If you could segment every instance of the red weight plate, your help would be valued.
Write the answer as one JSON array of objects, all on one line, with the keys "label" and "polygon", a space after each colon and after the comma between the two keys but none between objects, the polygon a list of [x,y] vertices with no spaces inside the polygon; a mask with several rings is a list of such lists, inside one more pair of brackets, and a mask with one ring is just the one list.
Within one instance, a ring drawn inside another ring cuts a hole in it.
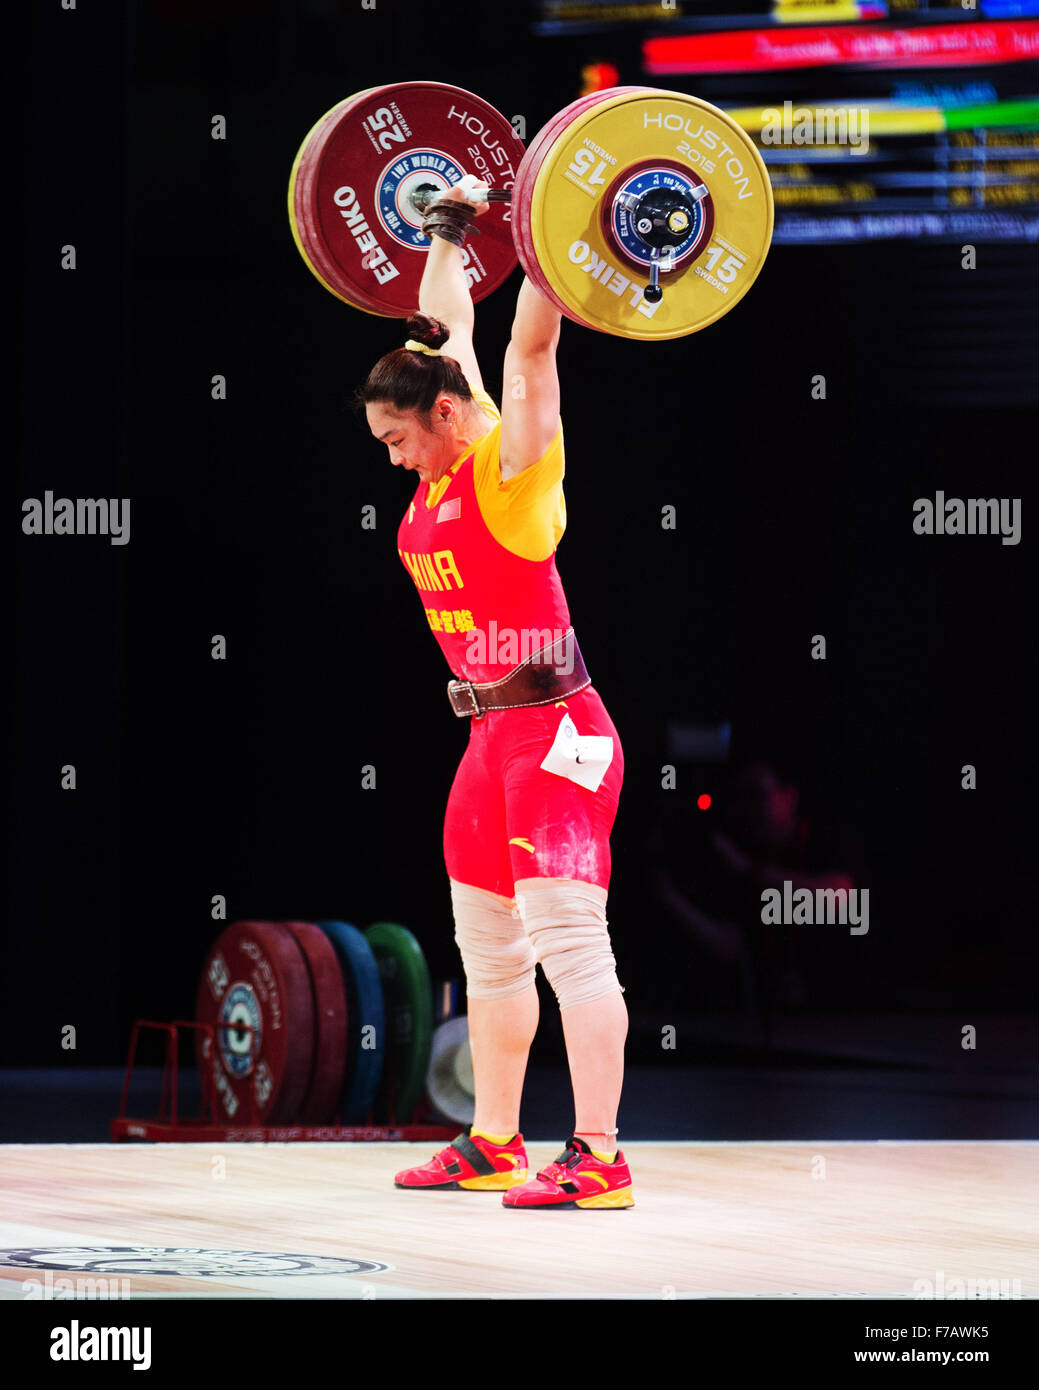
[{"label": "red weight plate", "polygon": [[[292,933],[275,923],[237,922],[224,929],[208,953],[197,991],[196,1020],[214,1025],[215,1053],[206,1058],[204,1045],[200,1044],[200,1068],[209,1068],[215,1084],[218,1123],[249,1123],[254,1119],[250,1093],[254,1098],[258,1124],[290,1124],[305,1097],[313,1063],[315,1027],[313,993],[305,959]],[[233,1025],[248,1024],[255,1030],[252,1056],[249,1033]]]},{"label": "red weight plate", "polygon": [[345,118],[364,96],[393,89],[384,87],[375,87],[357,92],[334,107],[315,124],[302,144],[294,162],[289,182],[289,211],[291,228],[298,249],[313,274],[330,292],[351,305],[373,314],[380,312],[375,302],[355,286],[349,296],[342,293],[341,276],[321,237],[310,233],[304,238],[304,229],[311,224],[306,221],[305,210],[310,207],[315,196],[315,183],[321,162],[313,156],[337,121]]},{"label": "red weight plate", "polygon": [[551,118],[537,133],[529,146],[517,172],[513,195],[513,224],[516,247],[525,275],[553,302],[558,302],[544,277],[530,238],[529,211],[533,181],[542,162],[545,151],[560,129],[564,128],[577,112],[574,107],[582,111],[600,99],[600,93],[595,93],[578,100]]},{"label": "red weight plate", "polygon": [[566,316],[585,326],[589,326],[558,298],[543,273],[530,231],[530,214],[535,180],[547,154],[558,135],[575,119],[589,109],[623,94],[644,89],[638,86],[624,86],[605,89],[575,100],[549,120],[533,139],[517,171],[512,203],[514,236],[518,255],[524,272],[547,298]]},{"label": "red weight plate", "polygon": [[292,933],[306,961],[314,996],[315,1037],[314,1060],[308,1090],[294,1122],[302,1124],[322,1125],[333,1121],[343,1085],[346,1061],[347,1029],[347,1003],[342,973],[333,946],[323,931],[312,923],[288,921],[280,924]]},{"label": "red weight plate", "polygon": [[531,188],[542,158],[544,149],[553,136],[559,118],[558,113],[539,131],[530,145],[519,167],[513,192],[513,232],[518,256],[525,275],[554,303],[554,297],[543,276],[530,239],[529,214],[525,217],[523,211],[525,207],[529,210]]},{"label": "red weight plate", "polygon": [[586,111],[623,93],[644,90],[640,87],[626,86],[605,89],[575,100],[552,118],[535,137],[518,171],[513,198],[514,233],[519,256],[525,272],[545,295],[563,314],[584,326],[589,326],[561,301],[544,275],[531,233],[530,216],[534,184],[543,162],[556,139],[575,119]]},{"label": "red weight plate", "polygon": [[[411,207],[408,195],[421,184],[447,189],[468,173],[496,188],[511,188],[524,149],[509,121],[475,94],[445,84],[414,82],[365,92],[315,128],[298,157],[293,203],[300,244],[331,289],[350,302],[384,315],[403,317],[415,311],[429,243],[421,231],[422,216]],[[498,287],[516,265],[509,204],[494,202],[478,223],[480,235],[469,238],[463,250],[471,297],[478,301]]]}]

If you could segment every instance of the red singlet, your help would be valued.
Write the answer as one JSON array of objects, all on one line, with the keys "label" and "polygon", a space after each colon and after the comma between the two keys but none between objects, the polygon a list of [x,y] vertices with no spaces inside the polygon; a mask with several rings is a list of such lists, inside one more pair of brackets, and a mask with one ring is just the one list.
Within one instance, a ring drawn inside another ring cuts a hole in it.
[{"label": "red singlet", "polygon": [[[542,460],[506,481],[499,475],[500,415],[487,393],[473,390],[478,405],[498,422],[460,457],[434,486],[421,482],[398,530],[398,551],[418,589],[429,624],[455,677],[479,683],[497,679],[569,629],[569,610],[556,567],[555,548],[567,523],[562,488],[564,461],[561,427]],[[443,844],[447,874],[456,881],[512,897],[517,878],[568,877],[608,888],[611,868],[609,837],[616,815],[625,764],[619,735],[593,684],[562,701],[528,708],[489,711],[482,719],[471,719],[469,742],[454,779],[446,811]],[[613,738],[613,758],[596,792],[542,766],[565,712],[582,735],[605,735]]]}]

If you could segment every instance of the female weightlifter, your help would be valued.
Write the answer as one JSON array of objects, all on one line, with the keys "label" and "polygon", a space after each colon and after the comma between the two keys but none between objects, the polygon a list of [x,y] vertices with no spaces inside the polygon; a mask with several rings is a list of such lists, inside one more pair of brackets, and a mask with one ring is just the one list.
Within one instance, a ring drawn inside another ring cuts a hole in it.
[{"label": "female weightlifter", "polygon": [[[526,278],[522,284],[504,366],[502,412],[485,391],[472,340],[474,313],[460,249],[474,216],[487,210],[486,186],[469,176],[428,210],[424,228],[431,241],[417,314],[408,319],[409,341],[378,361],[357,395],[373,437],[387,445],[391,464],[416,473],[419,483],[398,531],[398,551],[417,588],[430,627],[456,678],[448,688],[454,712],[471,718],[469,741],[449,794],[443,840],[457,942],[465,971],[475,1094],[474,1124],[427,1163],[396,1174],[397,1188],[498,1190],[510,1210],[545,1207],[611,1208],[633,1206],[630,1170],[615,1141],[628,1019],[608,934],[606,906],[611,867],[609,840],[623,779],[623,752],[617,731],[583,664],[554,560],[565,527],[564,456],[555,355],[562,317]],[[559,1002],[574,1095],[575,1129],[557,1159],[531,1179],[518,1113],[527,1059],[539,1018],[534,964],[539,962]]]}]

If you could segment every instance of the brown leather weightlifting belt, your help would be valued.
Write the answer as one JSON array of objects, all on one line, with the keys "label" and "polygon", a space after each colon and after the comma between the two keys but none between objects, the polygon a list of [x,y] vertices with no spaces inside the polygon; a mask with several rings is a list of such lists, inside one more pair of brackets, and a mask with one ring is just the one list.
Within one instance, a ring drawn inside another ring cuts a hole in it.
[{"label": "brown leather weightlifting belt", "polygon": [[482,718],[488,710],[526,707],[546,704],[576,693],[591,683],[572,627],[553,643],[535,652],[525,661],[497,681],[479,684],[457,679],[450,681],[447,686],[448,696],[456,716]]}]

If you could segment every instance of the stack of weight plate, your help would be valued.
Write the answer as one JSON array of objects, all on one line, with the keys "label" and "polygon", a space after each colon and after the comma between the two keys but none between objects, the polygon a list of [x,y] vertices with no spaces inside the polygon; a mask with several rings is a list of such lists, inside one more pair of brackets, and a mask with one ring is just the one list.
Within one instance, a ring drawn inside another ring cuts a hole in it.
[{"label": "stack of weight plate", "polygon": [[198,1062],[214,1081],[218,1122],[227,1125],[343,1125],[408,1123],[422,1097],[431,1063],[433,1031],[432,987],[426,961],[416,937],[402,925],[380,921],[363,931],[342,920],[313,923],[240,921],[229,925],[215,941],[205,961],[197,993],[196,1019],[214,1026],[213,1056],[199,1035]]},{"label": "stack of weight plate", "polygon": [[772,239],[774,200],[766,164],[750,133],[730,114],[691,94],[641,86],[617,86],[579,98],[552,117],[525,149],[511,122],[472,92],[436,82],[407,82],[360,91],[329,110],[309,131],[292,166],[287,196],[293,240],[313,275],[338,298],[369,313],[401,318],[414,312],[431,242],[422,230],[426,208],[468,174],[487,182],[491,201],[461,246],[461,263],[473,302],[492,292],[518,263],[539,292],[572,321],[600,332],[642,341],[673,339],[708,327],[739,303],[761,272]]}]

